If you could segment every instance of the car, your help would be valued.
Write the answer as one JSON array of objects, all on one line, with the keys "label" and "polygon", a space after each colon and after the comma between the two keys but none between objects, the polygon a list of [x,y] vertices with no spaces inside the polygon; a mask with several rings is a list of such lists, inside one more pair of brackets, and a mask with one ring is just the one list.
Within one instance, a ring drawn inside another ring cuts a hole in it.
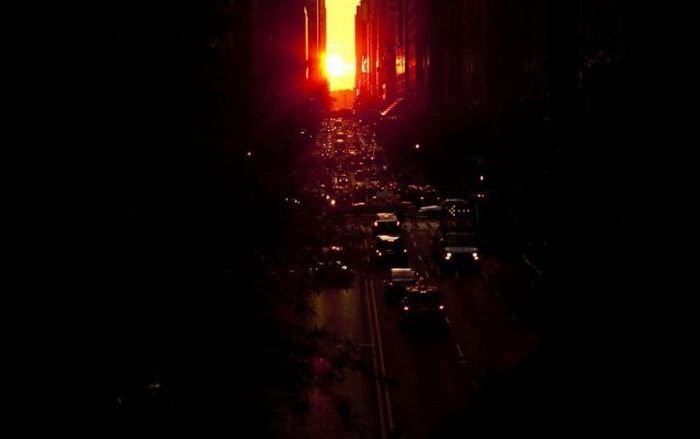
[{"label": "car", "polygon": [[421,218],[432,219],[436,219],[441,218],[443,214],[443,210],[441,206],[437,205],[430,205],[426,206],[418,208],[417,216]]},{"label": "car", "polygon": [[313,267],[314,281],[317,286],[344,287],[349,287],[352,283],[354,279],[354,273],[347,264],[339,260],[334,260],[324,261],[317,261]]},{"label": "car", "polygon": [[340,173],[333,176],[333,184],[334,188],[345,188],[349,186],[351,181],[349,176],[344,173]]},{"label": "car", "polygon": [[466,268],[472,268],[478,266],[481,257],[479,247],[473,232],[448,232],[437,234],[433,243],[433,252],[434,256],[443,269]]},{"label": "car", "polygon": [[399,311],[401,324],[405,324],[422,320],[426,321],[431,320],[444,324],[446,315],[446,307],[443,300],[443,296],[436,285],[417,284],[407,287],[400,301]]},{"label": "car", "polygon": [[374,255],[375,261],[381,265],[387,265],[391,267],[396,266],[405,266],[408,261],[408,252],[401,237],[381,234],[375,237],[374,248]]},{"label": "car", "polygon": [[341,245],[337,243],[332,243],[322,247],[318,251],[318,260],[326,262],[336,260],[343,259],[347,256],[347,252],[345,248]]},{"label": "car", "polygon": [[396,215],[392,213],[382,212],[376,214],[376,216],[372,226],[372,232],[374,236],[382,235],[391,236],[401,236],[402,230],[400,227],[400,223]]},{"label": "car", "polygon": [[369,184],[368,179],[368,171],[367,171],[363,169],[357,169],[354,174],[355,188],[359,189],[368,187]]},{"label": "car", "polygon": [[389,280],[385,284],[385,298],[390,302],[397,302],[405,294],[406,288],[415,285],[419,280],[419,276],[418,272],[411,268],[405,267],[390,268]]},{"label": "car", "polygon": [[427,185],[423,186],[419,185],[408,185],[403,195],[405,199],[420,207],[430,205],[434,205],[439,202],[440,198],[438,192],[433,186]]}]

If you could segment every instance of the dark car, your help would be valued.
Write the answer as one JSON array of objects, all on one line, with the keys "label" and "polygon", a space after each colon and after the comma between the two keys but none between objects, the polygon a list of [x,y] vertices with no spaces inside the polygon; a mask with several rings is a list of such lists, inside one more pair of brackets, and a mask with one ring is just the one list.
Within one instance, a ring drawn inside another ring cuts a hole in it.
[{"label": "dark car", "polygon": [[391,268],[389,279],[386,283],[385,296],[388,302],[396,302],[404,295],[408,287],[416,285],[419,279],[419,275],[414,269],[405,267],[401,267],[397,268]]},{"label": "dark car", "polygon": [[430,285],[419,285],[407,287],[405,292],[400,302],[400,322],[405,325],[410,322],[425,321],[434,321],[445,325],[446,308],[444,303],[442,294],[436,286]]},{"label": "dark car", "polygon": [[471,268],[478,266],[480,259],[480,250],[474,233],[468,232],[448,232],[437,234],[433,243],[433,256],[443,269]]},{"label": "dark car", "polygon": [[437,219],[442,218],[443,214],[443,210],[441,206],[437,205],[429,205],[418,208],[417,215],[420,218],[433,219]]},{"label": "dark car", "polygon": [[397,266],[405,266],[408,262],[408,252],[404,244],[403,240],[400,236],[382,235],[375,236],[374,249],[374,259],[381,265],[394,267]]},{"label": "dark car", "polygon": [[328,261],[319,261],[313,266],[314,278],[315,283],[319,286],[344,287],[349,287],[352,283],[354,279],[354,274],[348,265],[341,261],[337,260],[332,260]]},{"label": "dark car", "polygon": [[417,185],[409,185],[404,192],[403,197],[414,204],[419,207],[430,205],[434,205],[440,202],[440,198],[438,192],[433,186],[427,185],[423,186]]},{"label": "dark car", "polygon": [[384,213],[377,213],[376,218],[372,225],[372,231],[374,236],[382,235],[391,236],[399,236],[402,234],[402,230],[400,226],[400,222],[395,214],[383,212]]}]

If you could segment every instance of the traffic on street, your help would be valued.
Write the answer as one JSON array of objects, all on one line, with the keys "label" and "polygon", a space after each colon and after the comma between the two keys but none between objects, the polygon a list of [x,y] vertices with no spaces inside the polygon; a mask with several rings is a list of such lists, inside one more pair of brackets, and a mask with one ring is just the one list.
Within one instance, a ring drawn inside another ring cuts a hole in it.
[{"label": "traffic on street", "polygon": [[[309,147],[311,161],[305,164],[303,185],[305,200],[336,233],[323,248],[344,248],[326,263],[334,264],[335,270],[314,271],[321,287],[315,300],[316,324],[349,340],[365,352],[374,374],[355,374],[341,384],[339,390],[360,413],[359,420],[371,436],[419,438],[436,434],[469,405],[471,394],[477,390],[481,380],[492,371],[515,366],[526,358],[537,342],[537,336],[525,330],[482,272],[482,261],[495,258],[485,251],[479,235],[470,194],[442,194],[433,186],[419,182],[396,181],[391,164],[392,160],[377,141],[372,125],[352,117],[329,117]],[[327,415],[318,412],[319,419],[306,430],[320,437],[349,433],[335,430]],[[308,422],[314,423],[313,405]],[[324,405],[317,399],[318,411]]]}]

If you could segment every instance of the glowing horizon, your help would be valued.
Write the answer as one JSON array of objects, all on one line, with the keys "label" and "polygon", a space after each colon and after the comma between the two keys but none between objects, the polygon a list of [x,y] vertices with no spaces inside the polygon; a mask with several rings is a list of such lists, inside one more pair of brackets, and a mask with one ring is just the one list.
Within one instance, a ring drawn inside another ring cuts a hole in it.
[{"label": "glowing horizon", "polygon": [[327,37],[327,45],[324,66],[329,82],[331,91],[355,89],[355,40],[354,17],[359,0],[326,0],[326,11],[327,23],[326,27]]}]

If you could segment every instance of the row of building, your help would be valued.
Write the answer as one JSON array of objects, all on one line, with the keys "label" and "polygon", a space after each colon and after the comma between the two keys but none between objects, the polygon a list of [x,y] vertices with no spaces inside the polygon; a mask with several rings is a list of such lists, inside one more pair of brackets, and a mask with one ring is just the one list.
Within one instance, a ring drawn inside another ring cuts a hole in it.
[{"label": "row of building", "polygon": [[222,64],[231,66],[231,71],[224,73],[227,81],[237,81],[239,86],[248,97],[251,113],[258,114],[273,123],[275,118],[284,118],[322,99],[328,92],[328,82],[322,67],[322,59],[326,49],[326,11],[325,0],[223,0],[220,4],[229,18],[230,28],[223,41],[218,42],[220,55],[229,59]]},{"label": "row of building", "polygon": [[601,16],[605,14],[604,0],[589,2],[553,2],[543,0],[361,0],[356,12],[356,92],[360,98],[377,99],[389,104],[400,98],[408,98],[415,108],[426,108],[437,112],[477,109],[488,112],[508,111],[524,102],[541,99],[550,93],[565,92],[575,86],[579,67],[577,63],[584,48],[583,40],[594,38]]}]

